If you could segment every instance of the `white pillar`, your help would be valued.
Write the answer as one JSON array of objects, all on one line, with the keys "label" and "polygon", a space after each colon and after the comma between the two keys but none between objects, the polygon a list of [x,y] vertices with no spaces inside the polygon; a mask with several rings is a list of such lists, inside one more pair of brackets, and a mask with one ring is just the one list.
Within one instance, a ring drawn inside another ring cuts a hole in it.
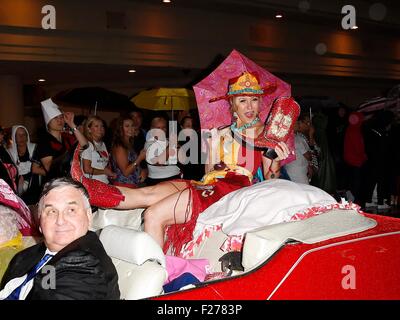
[{"label": "white pillar", "polygon": [[4,127],[8,127],[17,124],[23,124],[24,118],[23,86],[21,80],[18,76],[12,75],[0,75],[0,124]]}]

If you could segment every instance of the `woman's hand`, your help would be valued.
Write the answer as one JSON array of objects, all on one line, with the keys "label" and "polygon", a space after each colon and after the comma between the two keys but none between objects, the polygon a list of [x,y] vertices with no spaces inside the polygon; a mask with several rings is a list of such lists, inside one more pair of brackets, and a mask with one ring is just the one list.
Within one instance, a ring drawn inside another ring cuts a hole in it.
[{"label": "woman's hand", "polygon": [[136,160],[136,161],[139,165],[142,161],[146,159],[146,150],[144,149],[142,149],[139,154]]},{"label": "woman's hand", "polygon": [[110,168],[106,167],[105,169],[104,167],[104,173],[109,177],[112,179],[115,179],[117,177],[116,173],[113,172]]},{"label": "woman's hand", "polygon": [[286,143],[284,142],[279,142],[277,146],[274,149],[278,156],[278,157],[273,160],[275,161],[279,161],[283,160],[287,158],[291,152],[290,152],[288,147]]},{"label": "woman's hand", "polygon": [[24,181],[25,181],[23,176],[21,176],[23,175],[19,176],[18,183],[18,194],[21,195],[24,191]]},{"label": "woman's hand", "polygon": [[142,182],[144,182],[146,179],[148,175],[148,170],[146,169],[142,169],[140,173],[140,177],[139,181]]},{"label": "woman's hand", "polygon": [[74,120],[74,113],[72,112],[64,112],[63,117],[64,115],[64,119],[68,126],[72,129],[75,127]]}]

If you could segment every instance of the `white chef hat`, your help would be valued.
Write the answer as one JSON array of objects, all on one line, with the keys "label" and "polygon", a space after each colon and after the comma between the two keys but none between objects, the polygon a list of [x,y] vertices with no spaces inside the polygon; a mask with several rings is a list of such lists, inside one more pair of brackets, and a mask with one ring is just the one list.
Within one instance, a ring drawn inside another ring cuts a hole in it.
[{"label": "white chef hat", "polygon": [[62,114],[57,104],[55,104],[50,98],[41,102],[42,110],[44,118],[46,125],[47,126],[50,121],[51,120],[56,117]]}]

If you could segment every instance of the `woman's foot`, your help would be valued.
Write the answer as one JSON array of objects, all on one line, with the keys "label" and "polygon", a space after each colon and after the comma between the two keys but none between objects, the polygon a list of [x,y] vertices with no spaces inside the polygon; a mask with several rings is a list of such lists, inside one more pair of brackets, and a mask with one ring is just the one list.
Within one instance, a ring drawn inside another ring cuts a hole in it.
[{"label": "woman's foot", "polygon": [[100,181],[94,179],[90,179],[84,176],[80,163],[80,146],[79,143],[75,150],[71,166],[71,177],[75,180],[81,182],[89,193],[89,200],[91,205],[102,208],[114,208],[118,206],[121,202],[125,200],[125,196],[121,192],[119,189],[114,186],[106,184]]}]

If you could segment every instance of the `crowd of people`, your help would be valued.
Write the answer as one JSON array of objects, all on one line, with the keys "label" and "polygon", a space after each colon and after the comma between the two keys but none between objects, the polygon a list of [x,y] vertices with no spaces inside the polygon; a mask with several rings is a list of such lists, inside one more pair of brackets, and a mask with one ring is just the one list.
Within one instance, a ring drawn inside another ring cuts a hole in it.
[{"label": "crowd of people", "polygon": [[[43,114],[47,130],[41,132],[36,143],[31,141],[30,134],[24,125],[14,125],[8,130],[0,127],[0,176],[29,205],[37,204],[42,186],[48,181],[56,177],[68,176],[73,152],[78,143],[86,148],[81,153],[81,164],[85,177],[118,186],[133,188],[155,185],[159,182],[181,178],[192,180],[200,180],[204,173],[205,164],[201,162],[201,138],[195,116],[187,115],[181,118],[179,130],[191,129],[185,141],[177,141],[176,145],[177,149],[189,140],[198,142],[197,156],[194,162],[183,163],[174,155],[170,157],[169,153],[174,149],[169,147],[168,132],[169,119],[167,113],[157,113],[147,120],[148,128],[143,127],[143,112],[139,109],[122,115],[109,125],[99,116],[75,116],[70,112],[62,112],[50,98],[43,102]],[[313,111],[312,115],[308,109],[301,113],[295,124],[295,145],[296,159],[282,167],[281,178],[316,186],[333,195],[338,199],[345,198],[358,204],[363,208],[387,209],[398,204],[399,185],[397,163],[399,156],[395,147],[399,132],[399,122],[394,113],[382,110],[366,115],[342,106],[335,109]],[[162,137],[147,135],[158,130],[163,132]],[[157,156],[151,150],[157,150]]]},{"label": "crowd of people", "polygon": [[382,212],[398,205],[398,199],[400,192],[398,165],[399,159],[398,143],[400,124],[398,116],[393,112],[386,110],[378,110],[365,115],[343,105],[337,108],[317,110],[310,115],[309,110],[305,110],[300,115],[296,123],[295,130],[296,160],[285,166],[289,179],[296,182],[310,184],[318,187],[335,196],[338,200],[342,198],[358,204],[365,210],[376,208]]},{"label": "crowd of people", "polygon": [[[54,178],[70,176],[71,161],[74,150],[78,144],[82,146],[81,159],[81,166],[85,177],[113,185],[134,188],[155,184],[170,179],[200,177],[203,173],[204,167],[199,163],[180,164],[175,158],[175,164],[168,163],[169,155],[160,154],[154,159],[146,156],[146,151],[150,148],[166,152],[172,150],[168,143],[168,115],[164,113],[157,113],[149,120],[150,126],[147,130],[143,127],[143,112],[138,109],[122,115],[108,126],[106,122],[99,116],[76,116],[71,112],[62,112],[57,104],[49,99],[42,102],[42,108],[46,129],[39,133],[37,143],[31,142],[30,135],[26,127],[19,125],[15,125],[9,130],[0,127],[0,143],[1,177],[28,205],[35,205],[39,199],[39,195],[44,184]],[[181,121],[181,130],[190,128],[197,136],[198,132],[194,127],[193,116],[187,115]],[[146,140],[146,134],[157,130],[163,131],[163,138],[149,135]],[[152,147],[155,142],[158,146]]]}]

